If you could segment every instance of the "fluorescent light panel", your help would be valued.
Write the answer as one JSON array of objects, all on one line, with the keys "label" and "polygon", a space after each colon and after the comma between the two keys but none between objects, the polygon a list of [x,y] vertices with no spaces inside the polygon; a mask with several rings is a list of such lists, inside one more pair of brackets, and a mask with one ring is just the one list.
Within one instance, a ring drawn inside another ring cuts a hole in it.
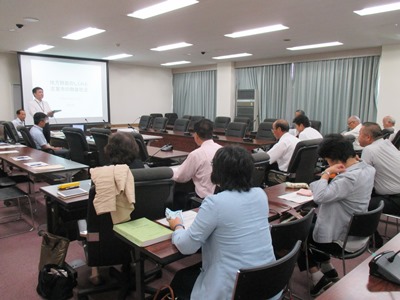
[{"label": "fluorescent light panel", "polygon": [[181,42],[179,43],[172,44],[168,45],[160,46],[159,47],[150,49],[150,50],[157,51],[165,51],[173,49],[181,48],[191,46],[193,45],[185,42]]},{"label": "fluorescent light panel", "polygon": [[49,49],[54,48],[54,46],[42,44],[40,44],[29,48],[25,50],[25,52],[29,52],[36,53],[44,51]]},{"label": "fluorescent light panel", "polygon": [[230,34],[229,34],[224,35],[227,37],[236,38],[254,35],[266,33],[283,30],[288,29],[290,28],[281,24],[277,24],[275,25],[274,25],[263,27],[246,30],[232,33]]},{"label": "fluorescent light panel", "polygon": [[106,30],[90,27],[87,28],[73,33],[67,35],[63,37],[65,39],[78,40],[89,37],[95,35],[99,34],[105,31]]},{"label": "fluorescent light panel", "polygon": [[353,12],[359,15],[362,16],[387,12],[391,11],[400,10],[400,2],[396,2],[398,3],[393,3],[384,5],[366,8],[360,10],[355,11]]},{"label": "fluorescent light panel", "polygon": [[177,61],[175,62],[171,62],[162,64],[160,65],[167,66],[178,65],[192,63],[189,61]]},{"label": "fluorescent light panel", "polygon": [[335,42],[331,42],[318,44],[307,45],[299,46],[288,48],[286,49],[294,51],[301,50],[310,49],[319,48],[335,46],[343,45],[343,43],[336,41]]},{"label": "fluorescent light panel", "polygon": [[133,55],[129,54],[122,53],[122,54],[113,55],[111,56],[105,57],[102,59],[109,60],[114,60],[130,57]]},{"label": "fluorescent light panel", "polygon": [[227,59],[241,57],[252,56],[252,54],[248,53],[240,53],[238,54],[234,54],[222,56],[214,57],[211,58],[219,60],[220,59]]},{"label": "fluorescent light panel", "polygon": [[188,6],[198,3],[198,1],[194,0],[169,0],[150,6],[143,9],[138,10],[130,14],[128,14],[128,16],[141,19],[145,19],[162,14],[175,10]]}]

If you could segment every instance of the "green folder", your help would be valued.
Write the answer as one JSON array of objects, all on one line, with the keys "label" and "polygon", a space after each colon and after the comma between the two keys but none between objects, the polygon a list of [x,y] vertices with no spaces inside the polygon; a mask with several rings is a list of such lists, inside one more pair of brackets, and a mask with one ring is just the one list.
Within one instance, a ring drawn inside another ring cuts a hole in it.
[{"label": "green folder", "polygon": [[140,219],[118,224],[113,226],[113,230],[118,233],[124,237],[128,240],[141,247],[145,247],[162,241],[170,239],[173,231],[161,225],[146,218],[140,218]]}]

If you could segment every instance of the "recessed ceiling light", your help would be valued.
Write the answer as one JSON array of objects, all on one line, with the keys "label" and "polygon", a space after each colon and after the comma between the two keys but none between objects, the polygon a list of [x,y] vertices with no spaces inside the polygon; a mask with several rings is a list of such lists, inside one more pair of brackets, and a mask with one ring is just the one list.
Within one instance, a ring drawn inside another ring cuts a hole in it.
[{"label": "recessed ceiling light", "polygon": [[192,0],[169,0],[150,6],[143,9],[138,10],[130,14],[128,14],[128,16],[141,19],[145,19],[162,14],[175,10],[188,6],[198,3],[200,1]]},{"label": "recessed ceiling light", "polygon": [[241,57],[252,56],[252,54],[248,53],[238,53],[240,54],[224,55],[226,56],[211,57],[214,59],[225,59],[234,58]]},{"label": "recessed ceiling light", "polygon": [[355,11],[353,12],[359,15],[362,16],[387,12],[391,11],[400,10],[400,2],[396,2],[398,3],[393,3],[384,5],[371,7],[360,10]]},{"label": "recessed ceiling light", "polygon": [[292,47],[286,49],[294,51],[301,50],[310,49],[319,48],[335,46],[343,45],[343,43],[336,41],[334,42],[323,43],[317,44],[307,45]]},{"label": "recessed ceiling light", "polygon": [[114,60],[130,57],[133,55],[129,54],[122,53],[122,54],[113,55],[111,56],[105,57],[102,59],[109,60]]},{"label": "recessed ceiling light", "polygon": [[193,45],[185,42],[181,42],[179,43],[172,44],[168,45],[160,46],[159,47],[150,49],[150,50],[157,51],[164,51],[174,49],[186,47],[191,46]]},{"label": "recessed ceiling light", "polygon": [[54,46],[42,44],[40,44],[29,48],[24,51],[26,52],[30,52],[35,53],[40,52],[53,48]]},{"label": "recessed ceiling light", "polygon": [[27,22],[38,22],[39,20],[39,19],[31,17],[25,17],[23,20]]},{"label": "recessed ceiling light", "polygon": [[247,36],[255,35],[260,34],[277,31],[288,29],[290,28],[281,24],[277,24],[275,25],[274,25],[263,27],[246,30],[232,33],[231,34],[227,34],[225,35],[226,37],[237,38]]},{"label": "recessed ceiling light", "polygon": [[163,66],[167,66],[178,65],[192,63],[189,61],[175,61],[177,62],[172,62],[161,64]]},{"label": "recessed ceiling light", "polygon": [[69,34],[63,37],[64,39],[79,40],[88,37],[104,32],[106,30],[96,28],[88,27],[88,28]]}]

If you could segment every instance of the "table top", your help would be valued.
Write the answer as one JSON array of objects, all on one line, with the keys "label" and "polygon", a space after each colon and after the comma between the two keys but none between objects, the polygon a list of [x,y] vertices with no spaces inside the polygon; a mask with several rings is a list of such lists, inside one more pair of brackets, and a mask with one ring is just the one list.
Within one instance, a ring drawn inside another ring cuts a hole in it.
[{"label": "table top", "polygon": [[[85,169],[89,167],[83,164],[72,161],[49,153],[39,150],[28,147],[17,147],[15,148],[8,148],[4,150],[15,150],[19,153],[8,153],[0,154],[0,159],[4,160],[9,164],[14,166],[30,174],[35,175],[54,173],[64,172]],[[50,167],[48,169],[41,168],[30,167],[24,164],[33,162],[42,162],[47,163]],[[18,156],[28,156],[32,158],[28,160],[17,161],[12,158]],[[52,165],[59,165],[63,166],[62,168],[52,169],[50,168]],[[0,151],[3,151],[3,149],[0,146]]]},{"label": "table top", "polygon": [[170,159],[186,157],[190,154],[188,152],[176,150],[168,151],[161,151],[159,147],[147,146],[147,150],[150,157],[154,157],[160,159]]},{"label": "table top", "polygon": [[[57,191],[58,193],[58,188],[60,184],[55,184],[57,185],[52,185],[48,186],[40,187],[40,190],[45,194],[52,197],[54,199],[63,206],[72,206],[75,204],[82,205],[86,205],[86,201],[88,200],[88,195],[84,195],[67,199],[63,199],[58,196]],[[91,185],[91,180],[82,180],[84,181],[80,181],[80,185],[79,187],[89,192]]]},{"label": "table top", "polygon": [[[372,299],[386,300],[400,299],[400,286],[376,277],[369,275],[369,263],[372,258],[372,255],[364,261],[350,272],[331,287],[319,297],[316,299],[321,300],[356,300],[361,299],[365,300]],[[394,251],[398,251],[400,248],[400,234],[399,233],[378,250],[375,252],[378,253],[389,250]]]}]

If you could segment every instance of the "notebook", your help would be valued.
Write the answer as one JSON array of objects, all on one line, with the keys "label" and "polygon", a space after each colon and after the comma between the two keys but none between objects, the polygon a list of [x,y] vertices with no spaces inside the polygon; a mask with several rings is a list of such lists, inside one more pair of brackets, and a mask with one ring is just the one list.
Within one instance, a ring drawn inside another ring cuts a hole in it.
[{"label": "notebook", "polygon": [[63,198],[71,198],[80,196],[89,194],[87,193],[89,192],[81,188],[73,188],[75,189],[61,190],[56,193]]}]

